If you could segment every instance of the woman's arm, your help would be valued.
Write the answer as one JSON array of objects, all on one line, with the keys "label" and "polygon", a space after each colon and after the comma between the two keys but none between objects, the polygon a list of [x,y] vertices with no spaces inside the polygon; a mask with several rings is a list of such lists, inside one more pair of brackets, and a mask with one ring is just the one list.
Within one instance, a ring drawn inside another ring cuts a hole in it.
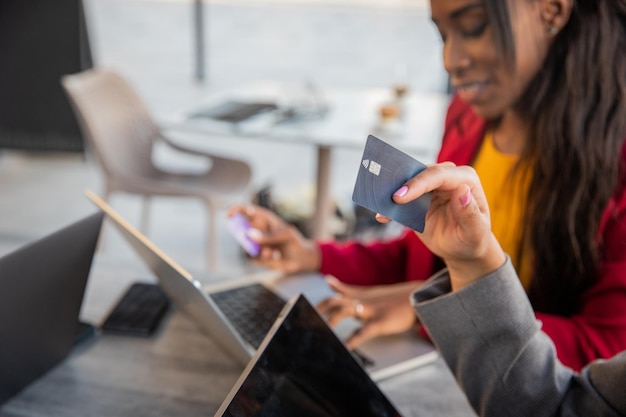
[{"label": "woman's arm", "polygon": [[412,231],[407,229],[400,237],[386,241],[378,241],[367,244],[355,242],[342,242],[320,243],[321,263],[320,273],[331,275],[348,284],[371,285],[392,284],[405,281],[420,280],[425,280],[435,272],[435,257]]},{"label": "woman's arm", "polygon": [[[553,343],[540,329],[540,325],[535,319],[532,308],[509,260],[503,266],[458,291],[452,292],[447,270],[434,277],[413,295],[413,303],[418,315],[476,411],[482,416],[553,416],[557,415],[586,416],[594,415],[617,416],[618,399],[622,398],[621,406],[625,407],[623,399],[626,364],[626,354],[613,360],[610,369],[621,366],[622,372],[607,373],[606,366],[597,363],[579,375],[557,361]],[[594,385],[594,373],[601,383]]]},{"label": "woman's arm", "polygon": [[[532,308],[511,263],[491,233],[489,210],[480,182],[473,169],[445,163],[430,167],[409,181],[393,197],[400,204],[410,201],[426,192],[433,192],[424,232],[419,236],[430,249],[444,260],[448,268],[424,284],[412,297],[417,313],[475,409],[484,416],[618,415],[616,400],[624,397],[624,373],[604,375],[607,380],[601,395],[597,390],[599,380],[594,379],[593,374],[598,365],[579,375],[559,362],[551,339],[541,331]],[[614,364],[623,368],[623,357],[617,357]]]}]

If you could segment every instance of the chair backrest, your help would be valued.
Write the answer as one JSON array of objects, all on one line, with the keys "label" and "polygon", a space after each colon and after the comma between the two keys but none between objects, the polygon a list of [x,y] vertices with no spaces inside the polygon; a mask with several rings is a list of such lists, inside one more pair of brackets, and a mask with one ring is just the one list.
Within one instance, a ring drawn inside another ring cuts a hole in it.
[{"label": "chair backrest", "polygon": [[153,120],[145,104],[129,83],[115,71],[103,69],[93,69],[62,77],[61,84],[68,95],[77,117],[82,131],[91,148],[96,152],[96,156],[109,180],[118,181],[130,176],[145,175],[154,172],[152,161],[152,149],[154,141],[159,136],[159,129]]}]

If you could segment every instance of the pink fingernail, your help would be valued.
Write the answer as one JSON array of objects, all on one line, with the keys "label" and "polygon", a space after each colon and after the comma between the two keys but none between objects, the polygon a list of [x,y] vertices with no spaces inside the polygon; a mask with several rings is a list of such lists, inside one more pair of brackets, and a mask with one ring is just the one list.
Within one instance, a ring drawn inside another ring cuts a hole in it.
[{"label": "pink fingernail", "polygon": [[399,196],[401,197],[405,195],[408,191],[408,187],[405,185],[404,185],[393,194],[395,196]]},{"label": "pink fingernail", "polygon": [[471,192],[470,188],[468,186],[466,193],[459,199],[462,206],[465,207],[471,202],[472,195]]}]

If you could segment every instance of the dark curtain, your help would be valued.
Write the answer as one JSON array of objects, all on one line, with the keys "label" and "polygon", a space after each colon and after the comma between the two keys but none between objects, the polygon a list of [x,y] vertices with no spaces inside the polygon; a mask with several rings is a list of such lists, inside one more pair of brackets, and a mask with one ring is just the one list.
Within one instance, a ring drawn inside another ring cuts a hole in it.
[{"label": "dark curtain", "polygon": [[60,77],[65,74],[80,72],[93,66],[87,33],[85,14],[80,0],[0,0],[0,148],[46,151],[63,151],[82,152],[84,148],[81,134],[68,100],[60,86]]}]

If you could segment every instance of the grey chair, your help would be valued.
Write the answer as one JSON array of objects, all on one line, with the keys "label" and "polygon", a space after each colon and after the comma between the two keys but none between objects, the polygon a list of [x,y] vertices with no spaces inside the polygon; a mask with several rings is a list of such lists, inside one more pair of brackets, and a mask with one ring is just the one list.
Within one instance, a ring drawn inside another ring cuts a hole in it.
[{"label": "grey chair", "polygon": [[[124,192],[142,196],[143,204],[140,230],[146,233],[148,223],[150,198],[154,196],[193,197],[202,200],[208,209],[208,269],[215,269],[217,262],[217,247],[216,212],[244,194],[246,199],[250,199],[251,168],[246,162],[182,147],[165,137],[153,119],[146,105],[133,88],[121,75],[112,70],[92,69],[76,74],[62,76],[61,83],[70,100],[82,132],[87,142],[88,149],[92,150],[104,174],[105,188],[103,198],[108,200],[112,192]],[[154,148],[158,141],[177,151],[205,157],[210,161],[209,169],[200,173],[187,173],[169,172],[155,165],[153,157]]]}]

